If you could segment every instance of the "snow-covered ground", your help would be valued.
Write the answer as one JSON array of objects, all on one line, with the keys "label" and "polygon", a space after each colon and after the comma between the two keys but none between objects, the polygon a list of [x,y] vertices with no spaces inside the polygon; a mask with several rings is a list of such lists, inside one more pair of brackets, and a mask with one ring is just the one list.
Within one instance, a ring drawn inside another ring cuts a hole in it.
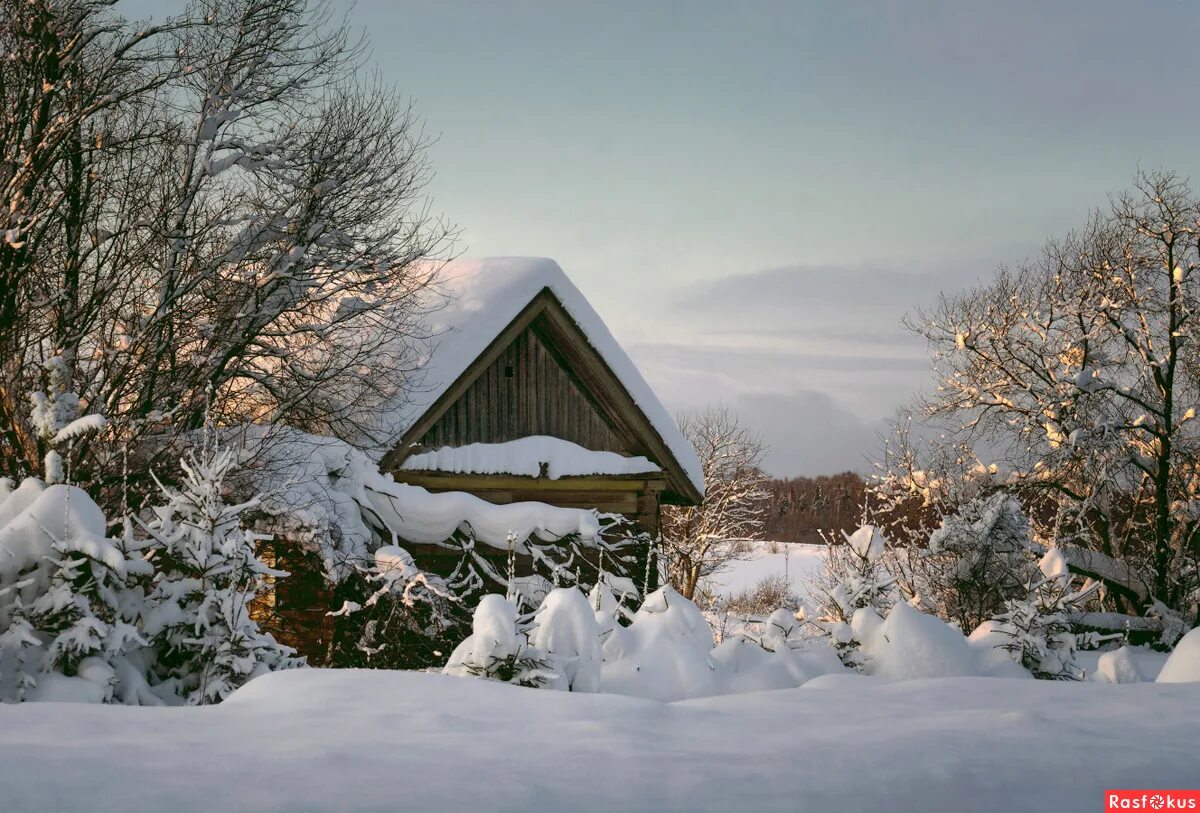
[{"label": "snow-covered ground", "polygon": [[822,545],[758,542],[749,558],[731,563],[710,580],[719,595],[730,596],[752,589],[766,577],[786,575],[795,595],[803,599],[810,593],[813,578],[823,569],[826,547]]},{"label": "snow-covered ground", "polygon": [[147,708],[39,703],[0,707],[0,808],[7,813],[281,811],[669,811],[1096,811],[1107,788],[1184,788],[1197,784],[1196,732],[1200,730],[1200,684],[1114,685],[978,678],[934,679],[895,683],[851,675],[819,678],[798,689],[727,696],[667,704],[627,697],[524,689],[494,682],[421,673],[303,670],[258,677],[219,707]]}]

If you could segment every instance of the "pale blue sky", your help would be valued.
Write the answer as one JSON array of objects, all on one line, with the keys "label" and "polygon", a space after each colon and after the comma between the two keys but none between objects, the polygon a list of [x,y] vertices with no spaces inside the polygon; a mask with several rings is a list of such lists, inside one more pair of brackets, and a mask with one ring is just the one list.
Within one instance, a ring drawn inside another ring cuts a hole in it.
[{"label": "pale blue sky", "polygon": [[[725,400],[755,424],[773,448],[768,467],[776,474],[819,473],[863,466],[882,420],[928,380],[923,344],[896,327],[903,313],[947,288],[969,283],[1001,262],[1015,263],[1032,254],[1046,237],[1069,229],[1128,182],[1137,168],[1173,167],[1200,180],[1196,83],[1200,70],[1200,8],[1188,2],[788,2],[338,2],[372,41],[372,59],[384,77],[412,97],[438,143],[433,148],[435,207],[461,226],[465,254],[556,257],[610,325],[671,409]],[[169,11],[179,3],[124,0],[117,6],[133,16]]]}]

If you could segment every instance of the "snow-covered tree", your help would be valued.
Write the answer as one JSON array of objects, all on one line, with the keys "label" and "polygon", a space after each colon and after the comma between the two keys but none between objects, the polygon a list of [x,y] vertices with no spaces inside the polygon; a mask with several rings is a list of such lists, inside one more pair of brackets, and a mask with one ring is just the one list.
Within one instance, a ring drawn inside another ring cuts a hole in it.
[{"label": "snow-covered tree", "polygon": [[298,665],[291,650],[260,631],[250,612],[250,604],[267,590],[267,577],[283,577],[288,574],[270,569],[257,557],[256,544],[265,537],[244,527],[243,514],[257,505],[257,498],[243,504],[226,504],[221,487],[237,463],[234,452],[209,438],[182,461],[181,488],[161,487],[165,503],[153,509],[153,518],[144,525],[151,538],[156,580],[148,601],[145,633],[155,648],[157,677],[190,705],[217,702],[257,674]]},{"label": "snow-covered tree", "polygon": [[1200,204],[1180,175],[1164,172],[1139,175],[1134,192],[1115,196],[1109,211],[1096,213],[1082,229],[1047,245],[1041,257],[1017,270],[1001,270],[992,281],[971,291],[943,296],[935,306],[911,319],[911,327],[931,343],[940,383],[923,405],[924,417],[944,432],[947,441],[983,453],[1007,472],[1008,487],[1019,493],[1032,516],[1041,518],[1040,535],[1119,558],[1144,573],[1149,588],[1143,595],[1110,583],[1110,600],[1125,611],[1142,612],[1156,600],[1194,618],[1198,595],[1195,571],[1185,567],[1200,555],[1200,423],[1200,349],[1193,320],[1200,303]]},{"label": "snow-covered tree", "polygon": [[913,570],[912,577],[921,605],[968,631],[1002,610],[1006,600],[1024,596],[1034,562],[1028,521],[1018,501],[1010,494],[997,492],[985,497],[977,497],[966,502],[954,513],[944,518],[940,527],[931,534],[927,547],[909,560]]},{"label": "snow-covered tree", "polygon": [[76,440],[104,427],[107,420],[100,414],[91,414],[80,417],[80,398],[71,388],[72,372],[62,355],[52,355],[44,363],[44,389],[31,393],[32,408],[31,421],[39,445],[44,451],[43,464],[45,481],[49,484],[66,482],[66,472],[61,450],[64,445],[71,445]]},{"label": "snow-covered tree", "polygon": [[[450,246],[451,230],[426,208],[427,142],[411,104],[390,88],[360,80],[361,46],[323,0],[201,0],[149,24],[125,20],[112,0],[35,0],[5,4],[0,29],[0,326],[0,477],[40,470],[47,433],[24,422],[28,392],[42,391],[43,361],[63,357],[81,402],[102,407],[114,429],[72,475],[81,485],[112,485],[105,468],[128,446],[134,502],[155,490],[148,471],[170,472],[179,444],[202,424],[208,385],[216,388],[218,421],[226,425],[266,417],[334,435],[387,443],[392,439],[374,407],[402,397],[422,348],[418,315],[438,299],[424,296]],[[114,494],[92,491],[103,505],[115,505]]]},{"label": "snow-covered tree", "polygon": [[141,558],[128,530],[123,539],[109,538],[102,510],[80,488],[60,484],[47,486],[33,477],[0,499],[0,699],[12,701],[32,697],[152,704],[162,702],[149,691],[144,671],[143,640],[139,632],[142,594],[138,583],[148,577],[149,565]]},{"label": "snow-covered tree", "polygon": [[863,666],[861,647],[865,633],[882,625],[882,617],[893,602],[895,577],[886,571],[883,560],[888,541],[879,529],[865,524],[852,534],[845,535],[844,544],[830,545],[826,557],[826,568],[820,582],[821,620],[838,655],[846,665],[858,668]]},{"label": "snow-covered tree", "polygon": [[603,656],[601,646],[602,629],[596,618],[594,606],[577,587],[555,588],[544,598],[534,617],[533,627],[529,639],[531,646],[546,653],[549,660],[549,669],[554,675],[549,682],[549,687],[580,692],[599,692]]},{"label": "snow-covered tree", "polygon": [[1092,648],[1107,638],[1093,633],[1075,633],[1071,613],[1081,607],[1102,587],[1100,582],[1090,581],[1077,590],[1072,587],[1070,570],[1064,557],[1058,549],[1052,547],[1039,562],[1040,577],[1030,582],[1026,597],[1006,600],[1004,611],[996,616],[990,626],[994,632],[1008,640],[1000,646],[1012,654],[1013,658],[1038,678],[1060,680],[1078,680],[1085,677],[1076,662],[1076,652],[1081,648]]},{"label": "snow-covered tree", "polygon": [[443,670],[444,674],[478,677],[530,687],[546,687],[555,677],[546,654],[529,643],[529,625],[523,622],[513,601],[499,594],[488,594],[481,598],[474,613],[472,624],[472,634],[456,647]]},{"label": "snow-covered tree", "polygon": [[693,599],[701,581],[748,552],[751,541],[761,538],[767,502],[766,476],[760,467],[766,447],[737,418],[728,408],[720,407],[680,415],[678,421],[681,430],[695,448],[703,470],[706,495],[699,506],[685,507],[663,506],[661,542],[670,583],[686,598]]}]

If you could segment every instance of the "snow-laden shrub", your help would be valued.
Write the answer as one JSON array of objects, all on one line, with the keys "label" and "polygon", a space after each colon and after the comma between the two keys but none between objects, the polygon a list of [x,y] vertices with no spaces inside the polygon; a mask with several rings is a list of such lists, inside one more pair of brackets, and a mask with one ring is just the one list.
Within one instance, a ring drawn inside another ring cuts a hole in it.
[{"label": "snow-laden shrub", "polygon": [[994,618],[989,628],[1000,640],[999,647],[1011,653],[1012,658],[1040,679],[1078,680],[1085,676],[1076,663],[1076,651],[1084,647],[1091,648],[1105,640],[1120,636],[1102,636],[1095,633],[1077,633],[1073,631],[1072,613],[1082,607],[1100,587],[1100,582],[1092,582],[1077,590],[1072,588],[1070,571],[1065,558],[1057,548],[1051,548],[1038,564],[1043,576],[1029,584],[1026,597],[1006,601],[1005,610]]},{"label": "snow-laden shrub", "polygon": [[604,691],[666,701],[716,694],[717,687],[709,657],[713,647],[712,632],[700,609],[669,586],[665,586],[647,596],[628,627],[615,627],[605,639],[602,684]]},{"label": "snow-laden shrub", "polygon": [[1167,683],[1200,682],[1200,627],[1189,632],[1179,641],[1164,665],[1157,678],[1157,682]]},{"label": "snow-laden shrub", "polygon": [[[826,569],[820,586],[821,620],[833,646],[845,665],[860,669],[864,666],[861,637],[856,634],[853,622],[857,614],[861,625],[871,616],[877,617],[892,604],[895,578],[885,570],[882,560],[888,543],[881,530],[866,524],[845,537],[845,545],[831,545],[826,557]],[[858,613],[868,609],[870,613]]]},{"label": "snow-laden shrub", "polygon": [[966,502],[954,513],[943,518],[941,526],[930,535],[928,547],[913,560],[915,586],[923,603],[942,617],[958,624],[962,630],[971,630],[1004,610],[1006,600],[1023,597],[1033,567],[1032,548],[1028,521],[1018,501],[1007,493],[997,492],[985,497],[976,497]]},{"label": "snow-laden shrub", "polygon": [[904,680],[922,678],[978,675],[981,671],[979,659],[961,632],[935,616],[923,613],[905,603],[898,603],[889,613],[885,621],[868,636],[864,635],[863,650],[867,657],[865,671],[870,674],[895,680]]},{"label": "snow-laden shrub", "polygon": [[342,603],[338,610],[327,614],[334,619],[329,665],[336,667],[415,669],[428,668],[445,662],[439,648],[445,640],[467,624],[469,617],[445,579],[421,570],[407,551],[399,546],[390,545],[378,548],[368,561],[350,560],[342,569],[344,575],[334,588],[334,599]]},{"label": "snow-laden shrub", "polygon": [[546,653],[553,676],[548,681],[549,688],[586,692],[599,692],[603,659],[601,643],[601,626],[597,621],[595,611],[586,596],[577,587],[555,588],[545,598],[536,612],[530,636],[530,644],[535,648]]},{"label": "snow-laden shrub", "polygon": [[515,604],[504,596],[489,593],[480,599],[472,619],[472,633],[452,653],[442,672],[450,675],[478,677],[530,687],[545,687],[555,677],[549,668],[547,654],[530,645],[528,625],[522,622]]},{"label": "snow-laden shrub", "polygon": [[85,492],[71,485],[46,485],[38,478],[28,478],[17,488],[0,497],[0,700],[43,699],[69,699],[102,702],[157,703],[157,698],[149,692],[140,661],[143,639],[139,633],[140,593],[132,584],[150,571],[129,540],[110,539],[102,511]]},{"label": "snow-laden shrub", "polygon": [[156,677],[189,704],[217,702],[259,673],[300,665],[292,650],[261,631],[250,613],[250,604],[269,589],[267,578],[288,575],[269,568],[257,558],[255,545],[265,537],[244,528],[241,515],[258,504],[257,499],[234,505],[224,503],[221,485],[236,465],[233,451],[208,442],[181,462],[183,473],[181,489],[160,486],[166,503],[153,509],[153,518],[144,526],[152,541],[153,560],[157,573],[153,591],[148,595],[145,631],[155,650]]}]

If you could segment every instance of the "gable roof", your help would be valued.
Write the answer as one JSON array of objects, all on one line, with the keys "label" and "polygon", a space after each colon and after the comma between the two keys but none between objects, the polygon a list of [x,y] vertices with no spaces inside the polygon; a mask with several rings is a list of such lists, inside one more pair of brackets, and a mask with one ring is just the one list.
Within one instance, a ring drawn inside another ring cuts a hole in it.
[{"label": "gable roof", "polygon": [[448,298],[446,305],[429,316],[428,327],[432,336],[431,351],[419,371],[405,403],[391,416],[391,423],[403,432],[401,445],[413,443],[435,408],[445,408],[454,395],[450,392],[492,346],[519,319],[529,320],[536,312],[552,311],[576,331],[615,379],[654,435],[649,441],[665,470],[679,473],[686,480],[675,488],[682,495],[698,501],[704,489],[702,470],[693,448],[603,321],[554,260],[543,258],[487,258],[452,261],[443,270],[442,286]]}]

